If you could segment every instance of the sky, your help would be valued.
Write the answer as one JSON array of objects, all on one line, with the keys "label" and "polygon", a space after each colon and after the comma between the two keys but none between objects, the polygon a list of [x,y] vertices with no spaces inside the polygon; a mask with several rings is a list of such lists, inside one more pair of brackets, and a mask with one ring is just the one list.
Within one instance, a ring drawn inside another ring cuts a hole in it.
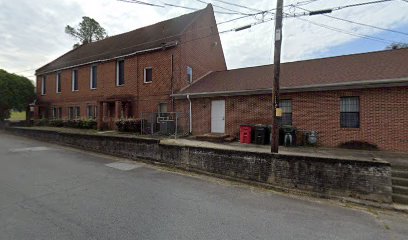
[{"label": "sky", "polygon": [[[191,10],[173,7],[155,7],[113,0],[0,0],[0,69],[34,79],[35,70],[53,60],[71,49],[76,40],[68,35],[64,31],[66,25],[77,26],[84,15],[93,18],[101,24],[110,36],[122,33],[191,12]],[[401,34],[333,19],[323,15],[284,19],[282,54],[282,61],[286,62],[382,50],[392,42],[408,42],[408,3],[402,0],[396,0],[387,2],[341,9],[328,15],[339,18],[405,33]],[[247,67],[273,63],[274,21],[268,21],[239,32],[231,32],[220,34],[228,69]],[[260,10],[268,10],[276,7],[276,0],[225,0],[223,1],[238,4],[251,8],[237,7],[214,0],[143,0],[147,2],[162,5],[166,3],[200,9],[205,7],[207,3],[212,3],[217,12],[228,12],[224,8],[246,14],[252,14]],[[285,13],[291,14],[306,12],[298,7],[308,10],[318,10],[359,3],[369,2],[374,0],[284,0]],[[262,21],[262,15],[257,15],[218,25],[219,32]],[[215,16],[218,23],[243,16],[239,15],[216,13]],[[272,18],[272,14],[265,14],[264,19]]]}]

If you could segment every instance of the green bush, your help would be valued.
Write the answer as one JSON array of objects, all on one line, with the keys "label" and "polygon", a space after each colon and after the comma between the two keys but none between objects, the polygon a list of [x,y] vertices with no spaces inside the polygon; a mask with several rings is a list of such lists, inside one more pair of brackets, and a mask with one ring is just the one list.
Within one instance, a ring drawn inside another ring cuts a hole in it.
[{"label": "green bush", "polygon": [[123,132],[140,132],[141,130],[142,120],[140,119],[122,119],[115,122],[115,123],[117,127],[118,131]]},{"label": "green bush", "polygon": [[95,129],[97,128],[97,124],[96,120],[92,119],[85,119],[87,120],[83,120],[81,126],[81,128],[86,129]]},{"label": "green bush", "polygon": [[63,127],[64,125],[64,124],[63,120],[55,119],[50,121],[49,122],[49,126],[56,127]]},{"label": "green bush", "polygon": [[49,123],[48,119],[43,118],[41,119],[35,120],[33,124],[35,126],[48,126],[49,124]]}]

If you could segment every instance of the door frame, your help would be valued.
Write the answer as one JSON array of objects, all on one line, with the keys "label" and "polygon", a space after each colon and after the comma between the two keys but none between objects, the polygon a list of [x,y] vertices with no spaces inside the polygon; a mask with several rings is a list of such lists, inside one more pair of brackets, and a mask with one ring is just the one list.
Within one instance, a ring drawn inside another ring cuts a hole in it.
[{"label": "door frame", "polygon": [[[219,99],[215,100],[212,100],[211,103],[211,111],[210,116],[211,124],[210,129],[211,127],[211,133],[225,133],[226,123],[226,107],[226,103],[225,99]],[[214,102],[222,102],[223,104],[223,112],[222,127],[220,126],[221,127],[223,131],[215,131],[213,119],[214,119],[213,116],[214,106]]]}]

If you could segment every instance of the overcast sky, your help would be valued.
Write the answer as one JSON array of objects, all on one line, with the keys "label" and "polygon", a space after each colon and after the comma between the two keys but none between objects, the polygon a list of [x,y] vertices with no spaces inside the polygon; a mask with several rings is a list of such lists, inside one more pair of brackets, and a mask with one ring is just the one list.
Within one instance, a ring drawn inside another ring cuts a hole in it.
[{"label": "overcast sky", "polygon": [[[191,12],[191,10],[169,7],[161,8],[110,0],[0,0],[0,68],[34,79],[34,70],[70,50],[76,41],[63,32],[66,25],[76,26],[81,20],[82,16],[89,16],[98,21],[107,31],[109,35],[118,34]],[[296,18],[284,20],[284,34],[282,58],[284,62],[371,51],[382,50],[391,42],[408,42],[408,36],[337,20],[322,16],[307,16],[302,19],[336,28],[349,33],[384,39],[375,41],[327,29]],[[239,32],[233,32],[221,34],[222,43],[227,63],[229,69],[273,63],[273,33],[274,21],[270,21]],[[397,0],[389,2],[363,6],[347,8],[333,12],[329,15],[341,18],[392,30],[408,33],[408,3],[401,0]],[[374,0],[319,0],[315,1],[293,0],[286,0],[285,5],[294,4],[302,2],[301,7],[310,10],[316,10],[372,1]],[[273,0],[260,0],[256,1],[244,0],[223,0],[262,10],[273,9],[277,3]],[[196,8],[203,8],[207,5],[196,0],[143,0],[147,2],[163,5],[163,2]],[[261,16],[247,17],[237,21],[219,25],[219,31],[235,28],[260,21]],[[245,13],[254,13],[254,10],[247,9],[224,4],[214,0],[202,0],[214,4],[217,11],[227,11],[218,6]],[[216,19],[218,23],[242,16],[216,13]],[[305,12],[298,8],[286,7],[285,13]],[[271,18],[271,15],[265,15],[265,19]]]}]

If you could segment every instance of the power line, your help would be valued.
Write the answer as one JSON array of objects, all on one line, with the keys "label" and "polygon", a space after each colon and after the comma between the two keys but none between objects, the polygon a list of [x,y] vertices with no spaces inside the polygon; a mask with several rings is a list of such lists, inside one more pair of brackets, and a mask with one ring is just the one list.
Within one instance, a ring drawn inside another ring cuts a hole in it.
[{"label": "power line", "polygon": [[403,32],[395,30],[383,28],[367,24],[353,21],[337,17],[329,15],[323,14],[323,16],[334,19],[342,21],[359,25],[374,28],[379,30],[386,31],[396,33],[408,36],[408,33]]},{"label": "power line", "polygon": [[377,37],[370,36],[353,32],[350,32],[346,30],[341,29],[323,24],[308,20],[307,20],[303,18],[299,17],[295,19],[299,20],[304,21],[314,25],[334,31],[362,38],[375,41],[390,44],[390,43],[394,43],[396,42],[392,41],[385,39]]},{"label": "power line", "polygon": [[248,7],[243,5],[238,4],[229,2],[222,0],[214,0],[214,1],[223,3],[229,5],[239,7],[253,11],[260,12],[262,12],[262,10],[257,9]]},{"label": "power line", "polygon": [[[247,13],[245,13],[238,11],[228,8],[216,5],[217,4],[212,4],[214,7],[229,11],[239,14],[244,15],[250,15]],[[200,0],[195,0],[195,1],[208,5],[206,4],[210,4],[211,3]]]},{"label": "power line", "polygon": [[[200,9],[178,5],[164,2],[162,2],[163,5],[154,4],[141,1],[133,0],[116,0],[118,1],[137,4],[150,6],[164,8],[167,6],[170,7],[180,8],[195,11],[200,10]],[[214,13],[232,15],[246,15],[243,13],[231,12],[215,11],[214,12]]]},{"label": "power line", "polygon": [[133,0],[117,0],[119,1],[131,3],[135,3],[143,5],[158,7],[164,8],[164,6],[150,3],[145,2],[141,1]]}]

